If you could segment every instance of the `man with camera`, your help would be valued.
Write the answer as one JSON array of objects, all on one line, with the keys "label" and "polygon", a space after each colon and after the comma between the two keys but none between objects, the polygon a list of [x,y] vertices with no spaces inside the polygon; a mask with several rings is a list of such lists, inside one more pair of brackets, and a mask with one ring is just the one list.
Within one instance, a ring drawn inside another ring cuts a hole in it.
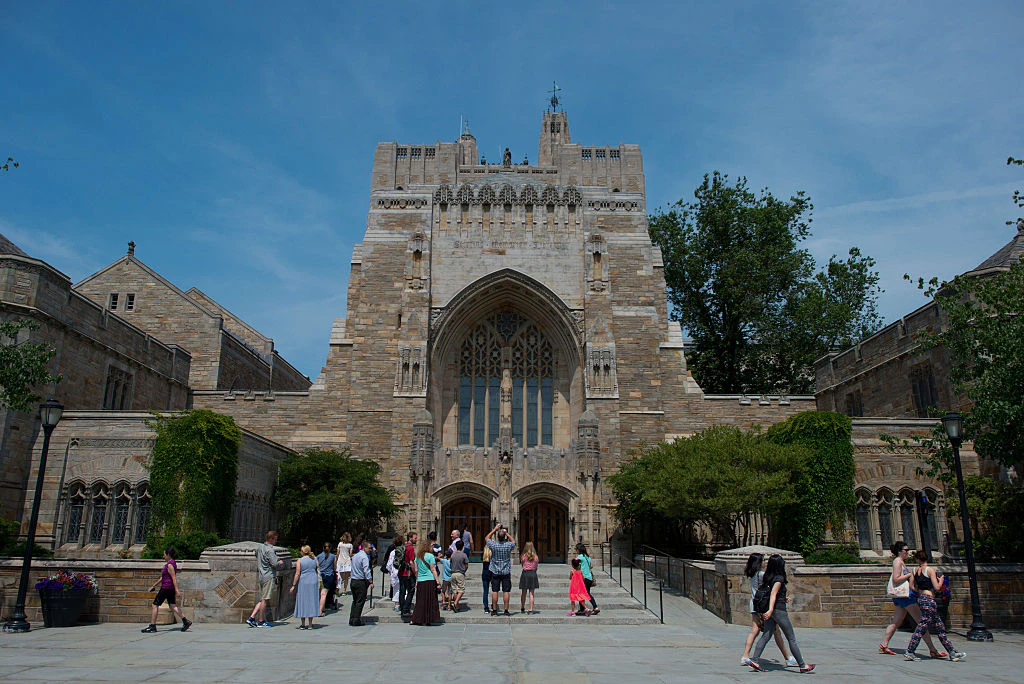
[{"label": "man with camera", "polygon": [[[492,617],[497,615],[498,595],[499,589],[503,594],[504,604],[504,616],[510,616],[509,605],[511,586],[511,561],[512,553],[516,546],[516,542],[505,527],[499,523],[485,538],[485,544],[492,552],[490,564],[491,579]],[[497,539],[492,539],[493,535]]]}]

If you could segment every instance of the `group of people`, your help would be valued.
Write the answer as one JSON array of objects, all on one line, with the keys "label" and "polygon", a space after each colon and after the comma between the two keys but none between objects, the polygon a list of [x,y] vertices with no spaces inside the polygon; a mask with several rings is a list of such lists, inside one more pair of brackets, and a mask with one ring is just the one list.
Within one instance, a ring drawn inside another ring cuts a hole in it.
[{"label": "group of people", "polygon": [[[913,570],[908,569],[906,562],[909,555],[908,544],[899,540],[890,548],[894,556],[888,589],[895,607],[893,618],[879,647],[879,654],[897,655],[889,646],[889,641],[909,613],[917,623],[904,655],[906,661],[919,661],[916,650],[922,638],[927,641],[931,658],[946,658],[956,663],[967,656],[964,652],[956,651],[946,635],[945,626],[937,611],[935,595],[943,586],[939,574],[929,566],[930,558],[926,551],[919,550],[913,555],[918,566]],[[786,667],[798,667],[801,674],[815,670],[815,664],[806,663],[797,642],[787,606],[792,599],[787,592],[787,579],[784,559],[778,554],[771,555],[765,563],[763,554],[753,553],[749,556],[744,573],[750,579],[752,628],[747,637],[741,664],[760,672],[765,668],[759,661],[766,646],[773,637],[786,662]],[[938,637],[946,651],[936,650],[929,632]],[[767,599],[767,607],[759,604]],[[786,649],[787,642],[792,655]]]},{"label": "group of people", "polygon": [[[473,542],[472,533],[464,528],[452,530],[449,547],[442,549],[433,531],[421,542],[417,533],[410,532],[407,539],[398,534],[383,558],[382,568],[390,577],[391,598],[398,612],[413,625],[429,625],[441,622],[440,610],[460,612],[465,591]],[[299,629],[312,629],[315,617],[325,617],[327,608],[336,607],[334,595],[351,593],[349,626],[363,626],[362,613],[368,596],[372,595],[374,562],[378,554],[369,539],[360,539],[353,545],[350,533],[344,533],[335,549],[328,542],[316,556],[308,544],[301,547],[289,588],[295,599],[293,616],[300,620]],[[484,610],[493,616],[510,614],[512,558],[518,544],[507,528],[499,523],[485,536],[481,570]],[[268,603],[273,597],[275,576],[286,562],[277,555],[278,532],[271,530],[256,550],[258,584],[255,607],[245,622],[252,628],[273,627],[266,614]],[[591,559],[584,544],[579,543],[572,561],[569,582],[570,615],[582,616],[597,615],[600,611],[592,593],[594,582]],[[191,626],[175,602],[178,594],[176,551],[170,547],[165,552],[159,591],[154,599],[151,624],[142,632],[156,632],[156,618],[159,607],[165,600],[182,620],[184,632]],[[519,579],[521,599],[520,613],[535,614],[535,592],[540,586],[537,569],[540,559],[532,542],[526,542],[519,557],[522,570]]]}]

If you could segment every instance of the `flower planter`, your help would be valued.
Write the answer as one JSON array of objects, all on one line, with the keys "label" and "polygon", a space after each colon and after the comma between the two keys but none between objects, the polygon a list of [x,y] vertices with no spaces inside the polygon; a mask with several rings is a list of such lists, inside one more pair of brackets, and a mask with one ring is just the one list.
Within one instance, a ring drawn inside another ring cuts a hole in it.
[{"label": "flower planter", "polygon": [[44,627],[67,627],[74,626],[83,611],[89,592],[72,590],[68,591],[58,590],[57,591],[41,589],[39,591]]}]

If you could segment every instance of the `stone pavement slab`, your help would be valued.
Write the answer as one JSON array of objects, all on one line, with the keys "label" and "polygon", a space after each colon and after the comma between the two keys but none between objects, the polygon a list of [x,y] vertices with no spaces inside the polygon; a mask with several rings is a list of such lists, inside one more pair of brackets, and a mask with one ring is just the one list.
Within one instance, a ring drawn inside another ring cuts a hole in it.
[{"label": "stone pavement slab", "polygon": [[[310,631],[296,629],[296,621],[288,620],[271,629],[251,629],[242,625],[197,625],[188,633],[166,628],[154,635],[140,634],[138,624],[105,624],[62,629],[40,629],[25,635],[0,634],[0,677],[8,681],[67,681],[254,682],[308,680],[322,676],[324,663],[350,662],[360,665],[345,672],[345,683],[405,680],[418,682],[556,683],[729,682],[773,681],[795,672],[782,666],[773,643],[765,653],[768,671],[760,676],[738,664],[748,627],[728,625],[683,597],[665,594],[666,625],[611,625],[583,620],[564,625],[511,622],[415,627],[403,624],[382,624],[353,629],[347,625],[347,610],[331,614]],[[953,644],[969,653],[961,663],[928,660],[910,664],[898,656],[877,655],[880,629],[800,629],[796,633],[807,659],[819,666],[813,675],[818,681],[863,683],[865,678],[904,682],[1024,682],[1024,632],[998,632],[993,644],[974,644],[952,632]],[[898,633],[891,645],[901,653],[910,634]],[[457,673],[429,669],[451,662],[463,664]]]}]

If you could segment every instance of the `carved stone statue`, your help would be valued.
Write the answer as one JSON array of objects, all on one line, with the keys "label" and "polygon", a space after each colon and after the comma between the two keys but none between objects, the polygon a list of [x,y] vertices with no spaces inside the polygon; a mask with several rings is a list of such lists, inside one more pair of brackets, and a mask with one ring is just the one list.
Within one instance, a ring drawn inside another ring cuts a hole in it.
[{"label": "carved stone statue", "polygon": [[503,158],[503,167],[512,167],[512,160],[510,150],[506,147],[504,151]]}]

